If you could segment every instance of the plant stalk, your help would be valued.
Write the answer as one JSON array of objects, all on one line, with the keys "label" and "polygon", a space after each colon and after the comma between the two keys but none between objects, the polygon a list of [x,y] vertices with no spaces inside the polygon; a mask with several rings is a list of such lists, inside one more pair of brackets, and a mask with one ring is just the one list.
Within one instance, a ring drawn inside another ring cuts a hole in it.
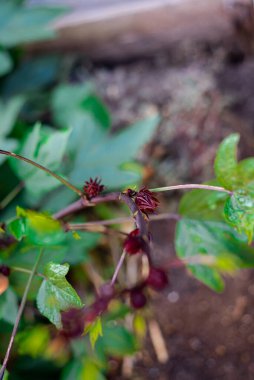
[{"label": "plant stalk", "polygon": [[232,195],[232,192],[222,187],[217,186],[213,186],[200,184],[182,184],[184,185],[180,185],[161,187],[160,188],[148,189],[152,192],[162,192],[175,190],[188,189],[199,189],[215,191],[224,192],[230,194],[228,195]]},{"label": "plant stalk", "polygon": [[71,190],[76,193],[80,196],[83,196],[83,194],[81,190],[77,188],[69,182],[62,177],[53,172],[47,168],[27,158],[9,151],[1,150],[0,148],[0,154],[2,154],[25,162],[28,163],[52,176],[53,177]]},{"label": "plant stalk", "polygon": [[11,351],[14,341],[18,328],[19,324],[25,305],[30,287],[34,276],[43,253],[43,249],[41,249],[37,259],[33,267],[31,272],[22,298],[21,303],[19,307],[18,312],[13,329],[11,336],[3,362],[2,367],[0,371],[0,380],[4,380],[3,379],[7,365]]}]

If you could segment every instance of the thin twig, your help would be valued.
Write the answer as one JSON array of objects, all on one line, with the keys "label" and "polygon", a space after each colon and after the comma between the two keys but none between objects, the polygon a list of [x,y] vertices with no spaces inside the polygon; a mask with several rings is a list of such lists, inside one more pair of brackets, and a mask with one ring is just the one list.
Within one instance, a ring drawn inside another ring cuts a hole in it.
[{"label": "thin twig", "polygon": [[[116,218],[108,220],[102,220],[89,222],[79,223],[66,223],[66,228],[69,230],[92,230],[94,226],[95,227],[116,225],[118,224],[133,223],[133,217],[118,217],[120,218]],[[168,219],[168,220],[172,219],[177,221],[181,219],[181,217],[179,214],[169,213],[162,213],[164,214],[153,215],[149,216],[148,223],[151,222],[163,220]]]},{"label": "thin twig", "polygon": [[[23,273],[30,274],[33,272],[30,270],[25,268],[19,267],[11,267],[11,270],[14,271],[20,272]],[[36,272],[35,271],[35,275],[44,279],[46,279],[46,275],[45,277],[42,273]]]},{"label": "thin twig", "polygon": [[199,189],[215,191],[229,193],[227,194],[232,195],[232,192],[222,187],[216,186],[205,185],[199,184],[182,184],[184,185],[179,185],[163,187],[151,189],[148,189],[152,192],[162,192],[175,190],[194,189]]},{"label": "thin twig", "polygon": [[43,253],[43,249],[41,249],[37,259],[35,263],[28,279],[24,293],[19,307],[18,312],[13,329],[8,346],[0,373],[0,380],[4,380],[3,379],[10,354],[13,344],[18,328],[19,324],[25,305],[27,298],[28,293],[34,276]]},{"label": "thin twig", "polygon": [[115,285],[114,284],[116,280],[120,269],[124,261],[126,255],[126,251],[124,250],[122,253],[122,254],[118,262],[113,275],[111,281],[111,285]]},{"label": "thin twig", "polygon": [[35,162],[34,161],[20,155],[16,154],[15,153],[3,150],[0,149],[0,154],[2,154],[25,162],[30,164],[39,169],[45,172],[53,177],[71,190],[78,194],[79,196],[83,196],[83,194],[81,190],[77,188],[69,182],[62,177],[53,172],[47,168]]},{"label": "thin twig", "polygon": [[21,182],[15,187],[14,187],[12,191],[1,201],[0,206],[0,210],[5,208],[19,193],[23,188],[25,183]]}]

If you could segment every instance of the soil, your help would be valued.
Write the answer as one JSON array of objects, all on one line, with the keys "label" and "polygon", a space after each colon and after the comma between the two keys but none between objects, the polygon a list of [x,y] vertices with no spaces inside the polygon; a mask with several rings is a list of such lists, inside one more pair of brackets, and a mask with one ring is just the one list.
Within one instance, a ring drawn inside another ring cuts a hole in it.
[{"label": "soil", "polygon": [[[90,66],[83,62],[76,69],[74,74],[80,78],[90,77],[96,83],[97,89],[112,111],[114,128],[121,128],[139,118],[157,111],[162,115],[161,124],[151,144],[141,153],[139,158],[146,166],[146,175],[145,179],[150,186],[204,181],[213,177],[212,165],[216,149],[223,137],[234,131],[241,133],[240,157],[253,156],[254,136],[253,132],[254,122],[254,58],[233,46],[208,46],[204,44],[197,46],[184,46],[180,52],[162,53],[148,59],[108,66]],[[158,361],[150,337],[147,337],[142,352],[134,361],[131,379],[182,380],[254,380],[254,319],[253,315],[254,305],[254,272],[250,270],[242,271],[226,279],[226,290],[221,294],[216,294],[193,278],[184,270],[179,268],[170,270],[170,286],[164,294],[155,295],[153,299],[154,316],[162,330],[169,356],[168,361],[163,364]],[[153,227],[153,234],[158,262],[174,256],[173,240],[174,226],[171,222],[157,223]],[[172,193],[162,203],[163,210],[175,210],[180,194]],[[112,376],[120,380],[123,376]]]}]

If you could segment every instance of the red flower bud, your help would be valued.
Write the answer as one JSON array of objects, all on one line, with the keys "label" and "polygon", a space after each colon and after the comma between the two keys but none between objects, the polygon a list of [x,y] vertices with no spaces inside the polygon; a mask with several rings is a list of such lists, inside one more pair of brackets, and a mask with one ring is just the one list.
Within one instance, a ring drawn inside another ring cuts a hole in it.
[{"label": "red flower bud", "polygon": [[124,249],[129,255],[135,254],[142,251],[144,246],[144,242],[143,238],[139,235],[139,229],[136,229],[131,232],[128,235],[124,242]]},{"label": "red flower bud", "polygon": [[130,292],[130,301],[133,308],[137,309],[142,308],[146,305],[147,301],[147,299],[145,295],[141,289],[136,287],[137,288],[133,288]]},{"label": "red flower bud", "polygon": [[137,194],[135,200],[135,202],[138,207],[142,212],[146,213],[150,213],[154,212],[157,207],[158,207],[159,203],[158,199],[153,195],[153,193],[146,188],[144,186]]},{"label": "red flower bud", "polygon": [[163,269],[151,267],[149,273],[149,274],[146,280],[146,284],[155,290],[161,290],[165,288],[168,284],[168,280],[167,275]]},{"label": "red flower bud", "polygon": [[85,182],[85,184],[83,188],[83,190],[85,194],[89,200],[99,195],[104,189],[105,188],[104,185],[101,185],[101,180],[97,178],[94,179],[90,178],[90,180]]}]

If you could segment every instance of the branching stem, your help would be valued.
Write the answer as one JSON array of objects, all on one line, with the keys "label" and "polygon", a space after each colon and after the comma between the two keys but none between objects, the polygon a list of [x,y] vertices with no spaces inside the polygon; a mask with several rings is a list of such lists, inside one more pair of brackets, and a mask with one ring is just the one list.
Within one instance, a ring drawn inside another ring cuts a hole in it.
[{"label": "branching stem", "polygon": [[9,343],[7,349],[3,363],[2,367],[0,371],[0,380],[4,380],[3,379],[10,354],[18,328],[19,324],[25,305],[30,287],[34,276],[43,253],[43,249],[41,249],[37,259],[33,267],[27,282],[25,290],[19,307],[18,312],[13,329]]}]

